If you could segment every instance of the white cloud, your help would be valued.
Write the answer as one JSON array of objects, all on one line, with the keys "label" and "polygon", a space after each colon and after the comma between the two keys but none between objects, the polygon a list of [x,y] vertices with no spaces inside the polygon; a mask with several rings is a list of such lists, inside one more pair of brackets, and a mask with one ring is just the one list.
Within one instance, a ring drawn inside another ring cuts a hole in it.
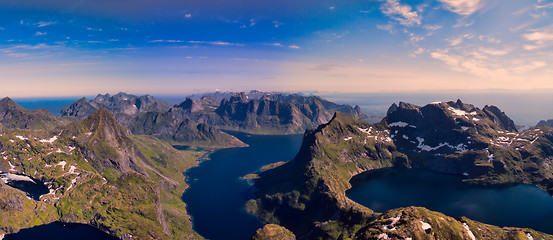
[{"label": "white cloud", "polygon": [[410,35],[410,40],[413,44],[414,43],[424,40],[424,37],[423,36],[419,36],[412,33],[408,34]]},{"label": "white cloud", "polygon": [[40,28],[40,27],[44,27],[58,23],[54,21],[53,23],[52,21],[48,22],[40,21],[36,23],[36,26]]},{"label": "white cloud", "polygon": [[287,47],[290,47],[288,48],[296,49],[300,49],[300,46],[296,45],[291,45]]},{"label": "white cloud", "polygon": [[188,41],[188,43],[195,44],[204,44],[220,46],[246,46],[243,44],[239,43],[235,43],[220,41]]},{"label": "white cloud", "polygon": [[46,35],[48,33],[46,32],[42,32],[38,31],[33,35],[38,36]]},{"label": "white cloud", "polygon": [[471,74],[482,77],[499,80],[511,78],[516,75],[523,76],[530,72],[547,66],[547,61],[535,56],[522,56],[505,58],[505,55],[511,53],[509,49],[500,50],[490,48],[479,47],[472,49],[464,49],[454,48],[438,49],[430,51],[430,56],[435,59],[440,60],[452,70]]},{"label": "white cloud", "polygon": [[386,24],[384,25],[376,25],[377,29],[387,31],[390,33],[395,33],[395,30],[393,25],[391,24]]},{"label": "white cloud", "polygon": [[423,28],[427,30],[432,30],[430,31],[438,30],[442,28],[442,26],[438,25],[424,25]]},{"label": "white cloud", "polygon": [[548,3],[543,5],[537,5],[536,7],[537,9],[546,8],[553,8],[553,1],[552,3]]},{"label": "white cloud", "polygon": [[154,43],[181,43],[185,41],[179,40],[166,40],[159,39],[155,40],[151,40],[147,42]]},{"label": "white cloud", "polygon": [[483,4],[482,4],[480,0],[438,0],[441,2],[445,5],[445,8],[451,11],[460,15],[470,15],[472,14],[481,8]]},{"label": "white cloud", "polygon": [[489,48],[480,47],[478,50],[480,52],[488,55],[495,56],[501,56],[505,55],[509,53],[509,50],[503,49],[505,50],[500,50]]},{"label": "white cloud", "polygon": [[527,44],[522,47],[526,50],[534,50],[539,49],[553,45],[553,25],[550,26],[545,28],[534,30],[530,33],[523,34],[522,36],[527,40],[531,42],[533,43],[531,44]]},{"label": "white cloud", "polygon": [[482,41],[486,41],[490,43],[501,43],[501,40],[498,39],[491,36],[490,36],[481,35],[477,38]]},{"label": "white cloud", "polygon": [[457,38],[456,38],[449,40],[449,44],[450,46],[454,46],[458,45],[463,42],[464,38],[463,40],[463,37],[459,37]]},{"label": "white cloud", "polygon": [[382,12],[389,17],[397,21],[402,25],[407,26],[420,25],[422,17],[415,11],[412,11],[412,7],[406,4],[399,3],[399,0],[385,0],[385,2],[380,8]]}]

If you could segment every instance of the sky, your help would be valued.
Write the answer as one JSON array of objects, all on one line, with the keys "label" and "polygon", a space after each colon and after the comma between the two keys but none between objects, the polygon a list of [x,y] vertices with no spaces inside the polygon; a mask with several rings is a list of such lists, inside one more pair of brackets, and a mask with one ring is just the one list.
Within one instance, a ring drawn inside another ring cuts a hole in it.
[{"label": "sky", "polygon": [[237,91],[254,89],[276,91],[379,92],[506,89],[513,90],[553,89],[553,0],[283,0],[16,0],[1,0],[0,8],[0,95],[15,97],[85,96],[123,91],[137,94],[178,95],[218,90]]}]

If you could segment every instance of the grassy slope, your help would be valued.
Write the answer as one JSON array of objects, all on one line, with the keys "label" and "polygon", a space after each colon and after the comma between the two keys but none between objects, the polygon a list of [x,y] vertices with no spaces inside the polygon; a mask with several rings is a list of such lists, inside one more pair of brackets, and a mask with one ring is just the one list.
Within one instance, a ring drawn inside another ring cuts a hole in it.
[{"label": "grassy slope", "polygon": [[[11,233],[40,224],[59,220],[70,222],[90,224],[119,237],[135,236],[140,239],[148,239],[152,237],[158,239],[201,239],[199,235],[192,230],[190,219],[186,212],[185,205],[180,198],[186,186],[182,172],[196,164],[196,159],[203,153],[193,152],[183,152],[173,149],[170,145],[152,137],[144,136],[132,136],[132,142],[138,145],[148,162],[140,162],[142,169],[147,172],[148,176],[133,171],[122,173],[108,167],[100,171],[81,154],[81,147],[77,142],[81,136],[73,137],[61,135],[53,143],[41,142],[54,136],[53,132],[25,130],[6,130],[0,137],[0,147],[3,159],[0,163],[0,170],[8,171],[12,163],[17,171],[48,183],[55,192],[44,196],[38,202],[27,198],[19,191],[7,186],[2,186],[2,194],[11,198],[20,199],[24,207],[16,208],[13,201],[4,204],[3,218],[10,219],[0,223],[0,231]],[[39,204],[39,211],[44,222],[27,212],[34,208],[35,204]],[[109,145],[96,144],[95,147],[104,146],[109,150]],[[102,153],[103,149],[95,149]],[[15,136],[22,136],[22,140]],[[74,167],[73,173],[69,170]],[[26,217],[14,218],[18,216]]]}]

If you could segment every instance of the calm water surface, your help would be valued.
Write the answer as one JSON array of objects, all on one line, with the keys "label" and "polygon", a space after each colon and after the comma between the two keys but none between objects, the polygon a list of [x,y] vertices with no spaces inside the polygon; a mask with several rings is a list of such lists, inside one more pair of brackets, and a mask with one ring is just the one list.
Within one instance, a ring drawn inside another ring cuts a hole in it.
[{"label": "calm water surface", "polygon": [[421,206],[454,217],[466,216],[471,219],[490,224],[502,226],[521,227],[526,227],[548,233],[553,235],[553,198],[545,191],[534,186],[525,184],[493,186],[480,186],[464,184],[461,177],[433,172],[428,170],[387,168],[364,173],[352,179],[352,188],[345,193],[349,198],[380,213],[393,208],[412,206]]},{"label": "calm water surface", "polygon": [[186,172],[187,180],[190,187],[183,195],[182,200],[186,202],[188,211],[193,219],[194,229],[203,236],[211,240],[224,239],[249,239],[257,229],[263,226],[256,216],[247,213],[244,208],[248,199],[252,197],[251,188],[247,181],[239,179],[244,175],[257,171],[263,166],[275,162],[291,160],[298,153],[302,139],[302,135],[274,136],[252,135],[244,133],[229,132],[250,146],[248,147],[217,150],[209,155],[209,160],[204,161],[197,167],[193,168]]},{"label": "calm water surface", "polygon": [[114,240],[118,239],[90,226],[82,224],[71,224],[58,222],[54,222],[49,224],[37,226],[32,228],[22,230],[16,234],[6,235],[3,240],[22,240],[45,239],[68,240],[73,240],[77,239],[82,240]]}]

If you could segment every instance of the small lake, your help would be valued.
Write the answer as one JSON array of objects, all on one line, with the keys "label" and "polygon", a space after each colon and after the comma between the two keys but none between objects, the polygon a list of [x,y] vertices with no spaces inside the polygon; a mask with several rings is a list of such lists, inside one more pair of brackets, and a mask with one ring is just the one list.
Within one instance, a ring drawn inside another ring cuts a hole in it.
[{"label": "small lake", "polygon": [[197,167],[190,169],[186,172],[187,181],[190,186],[182,196],[183,201],[186,202],[188,212],[192,217],[194,229],[204,237],[212,240],[225,239],[249,239],[257,229],[264,225],[256,216],[249,214],[245,211],[245,204],[247,200],[253,197],[251,185],[245,180],[239,178],[258,170],[263,166],[271,163],[290,160],[295,157],[301,145],[303,135],[254,135],[237,132],[228,132],[247,144],[250,147],[222,149],[215,151],[208,156],[209,160],[205,160]]},{"label": "small lake", "polygon": [[40,196],[49,193],[49,189],[41,182],[34,180],[37,182],[23,181],[9,181],[8,184],[10,186],[16,188],[25,192],[27,196],[37,201],[39,201]]},{"label": "small lake", "polygon": [[377,212],[383,212],[394,208],[412,206],[421,206],[456,218],[463,216],[481,222],[500,226],[525,227],[548,233],[553,235],[553,198],[545,191],[532,185],[520,184],[513,185],[485,186],[470,185],[461,182],[463,178],[459,176],[449,175],[421,169],[387,168],[372,171],[358,175],[351,180],[352,188],[346,192],[347,197]]},{"label": "small lake", "polygon": [[81,240],[114,240],[118,239],[90,226],[82,224],[73,224],[57,222],[38,226],[28,229],[24,229],[19,232],[15,234],[7,235],[4,238],[4,240],[20,240],[43,239],[70,240],[78,239]]}]

